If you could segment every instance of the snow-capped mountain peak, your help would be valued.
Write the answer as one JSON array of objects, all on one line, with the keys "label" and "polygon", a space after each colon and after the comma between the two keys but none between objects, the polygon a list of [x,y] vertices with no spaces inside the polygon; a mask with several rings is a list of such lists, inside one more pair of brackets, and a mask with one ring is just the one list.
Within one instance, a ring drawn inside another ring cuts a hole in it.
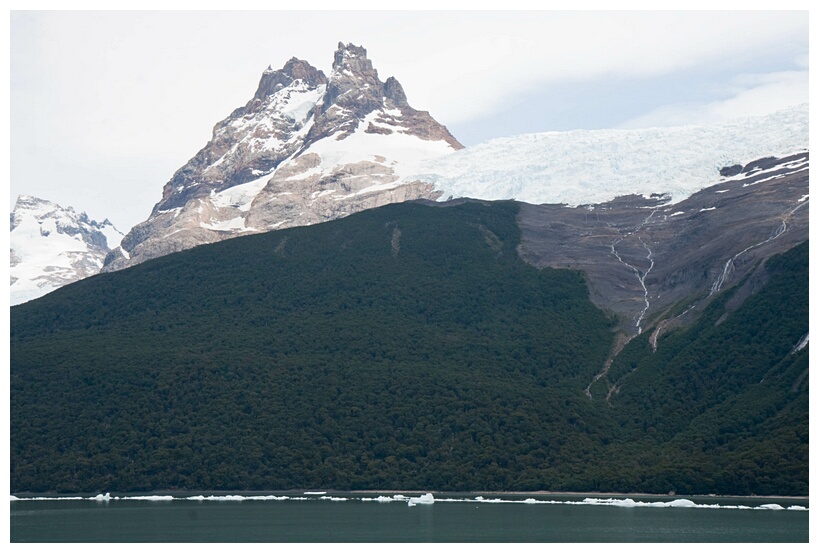
[{"label": "snow-capped mountain peak", "polygon": [[254,97],[256,99],[262,100],[266,97],[291,84],[295,81],[301,81],[305,84],[314,88],[327,83],[327,79],[322,72],[303,60],[293,57],[285,63],[282,69],[274,71],[270,65],[263,73],[260,82]]},{"label": "snow-capped mountain peak", "polygon": [[98,273],[109,250],[118,247],[123,234],[107,219],[100,223],[90,219],[85,212],[78,213],[71,207],[64,208],[54,203],[31,196],[19,196],[10,217],[10,297],[12,306],[39,297],[64,285]]},{"label": "snow-capped mountain peak", "polygon": [[412,109],[399,82],[393,76],[382,82],[362,46],[339,43],[330,77],[303,60],[291,57],[280,70],[265,69],[252,99],[214,127],[212,140],[171,178],[148,220],[135,227],[106,261],[106,270],[114,270],[168,253],[246,233],[316,223],[388,203],[413,199],[435,199],[438,195],[429,183],[409,182],[403,177],[417,171],[418,164],[453,152],[464,147],[428,113]]}]

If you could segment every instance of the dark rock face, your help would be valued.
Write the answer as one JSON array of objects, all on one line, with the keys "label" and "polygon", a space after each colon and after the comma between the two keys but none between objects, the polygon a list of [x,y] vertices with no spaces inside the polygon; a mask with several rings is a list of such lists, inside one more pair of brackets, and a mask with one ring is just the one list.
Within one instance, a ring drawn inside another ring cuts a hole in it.
[{"label": "dark rock face", "polygon": [[392,111],[399,110],[401,115],[381,114],[375,121],[390,124],[400,123],[409,129],[409,133],[427,140],[444,140],[455,149],[463,149],[462,145],[441,125],[425,112],[414,110],[408,103],[403,88],[395,77],[389,77],[386,82],[381,82],[364,48],[350,44],[339,43],[338,48],[334,55],[333,73],[329,81],[323,103],[318,107],[314,124],[305,140],[304,149],[314,142],[341,132],[341,139],[355,131],[360,120],[376,110]]},{"label": "dark rock face", "polygon": [[779,160],[774,157],[766,157],[752,162],[743,167],[742,172],[747,174],[751,174],[762,170],[768,169],[776,165]]},{"label": "dark rock face", "polygon": [[[749,292],[736,297],[747,297],[764,277],[762,265],[766,259],[808,239],[809,207],[809,181],[808,152],[780,159],[769,158],[747,164],[743,170],[751,173],[710,187],[675,205],[665,205],[662,198],[624,197],[602,204],[572,208],[557,205],[523,206],[518,219],[522,230],[521,257],[538,267],[573,268],[585,272],[593,302],[603,309],[618,316],[620,328],[628,337],[651,330],[654,346],[663,332],[696,316],[718,292],[753,275],[746,283]],[[757,174],[762,166],[768,171],[761,175]]]},{"label": "dark rock face", "polygon": [[[301,127],[285,117],[275,117],[278,106],[277,98],[271,98],[274,94],[296,83],[299,91],[316,91],[327,83],[325,75],[305,61],[292,57],[282,69],[274,71],[269,69],[264,72],[253,98],[244,106],[233,111],[229,117],[215,125],[213,139],[185,165],[177,171],[164,188],[161,201],[154,207],[153,214],[183,206],[192,199],[208,195],[211,191],[224,189],[252,180],[256,174],[268,172],[298,149],[299,143],[288,143]],[[253,148],[253,138],[259,141],[274,139],[284,142],[279,148]],[[226,156],[231,158],[219,164],[215,163]],[[271,117],[266,117],[266,112],[273,112]]]},{"label": "dark rock face", "polygon": [[[314,88],[327,83],[324,73],[312,66],[308,62],[292,57],[281,70],[274,71],[269,67],[263,74],[254,97],[255,100],[262,100],[278,91],[282,88],[290,85],[296,80],[301,80]],[[243,113],[239,110],[247,110],[258,105],[252,101],[244,108],[240,108],[231,115],[238,115]]]},{"label": "dark rock face", "polygon": [[397,107],[408,107],[407,98],[402,86],[400,84],[394,77],[389,77],[384,84],[384,95],[394,103]]},{"label": "dark rock face", "polygon": [[349,116],[329,115],[332,109],[351,111],[358,118],[362,118],[371,112],[383,106],[383,84],[378,78],[377,72],[373,67],[365,49],[351,44],[345,45],[341,43],[334,55],[333,72],[321,109],[321,113],[316,119],[316,127],[324,129],[308,136],[307,142],[313,141],[334,127],[330,123],[342,120],[346,123],[351,123],[353,118]]},{"label": "dark rock face", "polygon": [[737,175],[741,173],[743,169],[742,165],[737,164],[729,167],[723,167],[719,172],[721,176],[726,177],[732,177]]}]

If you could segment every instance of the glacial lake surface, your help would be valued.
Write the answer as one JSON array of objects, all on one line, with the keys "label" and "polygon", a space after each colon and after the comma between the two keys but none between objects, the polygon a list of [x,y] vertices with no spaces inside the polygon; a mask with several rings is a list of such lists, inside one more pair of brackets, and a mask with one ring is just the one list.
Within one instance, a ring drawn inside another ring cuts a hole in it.
[{"label": "glacial lake surface", "polygon": [[291,492],[278,494],[128,495],[111,493],[94,497],[10,497],[10,542],[809,542],[809,503],[807,499],[702,497],[660,497],[597,495],[527,495],[388,493]]}]

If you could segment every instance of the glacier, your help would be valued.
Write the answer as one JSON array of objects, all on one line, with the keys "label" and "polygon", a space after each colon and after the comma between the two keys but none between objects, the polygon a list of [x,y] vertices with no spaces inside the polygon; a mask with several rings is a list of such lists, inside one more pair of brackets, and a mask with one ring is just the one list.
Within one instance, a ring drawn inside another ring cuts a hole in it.
[{"label": "glacier", "polygon": [[669,195],[670,203],[676,203],[711,185],[732,179],[720,176],[720,169],[769,156],[778,157],[809,150],[808,103],[764,116],[745,118],[724,125],[629,129],[580,130],[526,134],[495,139],[418,164],[415,172],[403,177],[406,182],[417,180],[434,184],[435,189],[442,192],[441,200],[464,197],[491,200],[512,199],[534,204],[561,204],[577,206],[606,202],[620,196],[634,194],[648,196],[655,194]]}]

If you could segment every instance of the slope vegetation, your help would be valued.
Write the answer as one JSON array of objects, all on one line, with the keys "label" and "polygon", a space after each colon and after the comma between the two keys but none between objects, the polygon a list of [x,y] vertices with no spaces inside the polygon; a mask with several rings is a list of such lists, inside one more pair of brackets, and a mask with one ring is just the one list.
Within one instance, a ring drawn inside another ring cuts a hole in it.
[{"label": "slope vegetation", "polygon": [[654,492],[807,493],[807,350],[791,351],[807,328],[807,248],[795,249],[770,267],[768,282],[758,294],[724,316],[717,301],[698,324],[665,337],[656,355],[642,338],[631,342],[611,374],[629,372],[630,382],[609,402],[589,401],[582,391],[603,363],[612,345],[614,323],[592,304],[581,272],[535,268],[522,262],[515,251],[520,241],[516,203],[469,202],[442,207],[400,203],[324,224],[255,235],[201,247],[81,281],[11,310],[11,491],[63,492],[174,489],[495,489],[606,490]]}]

